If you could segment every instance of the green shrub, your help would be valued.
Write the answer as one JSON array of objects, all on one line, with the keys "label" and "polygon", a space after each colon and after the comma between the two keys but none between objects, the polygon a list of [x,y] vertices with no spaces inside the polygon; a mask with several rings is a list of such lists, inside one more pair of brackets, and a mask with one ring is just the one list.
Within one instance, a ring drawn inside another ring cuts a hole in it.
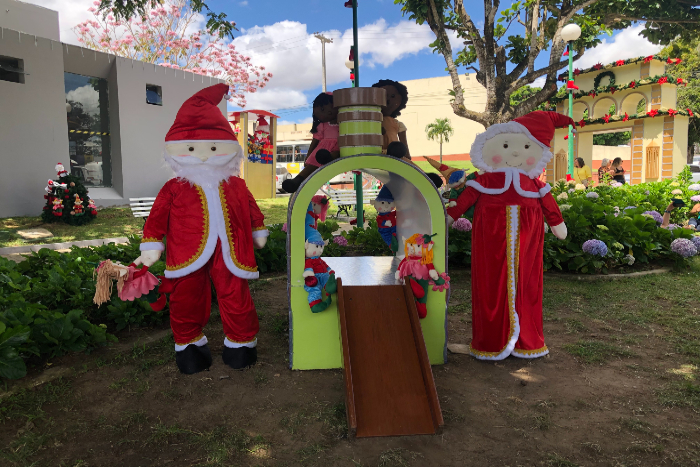
[{"label": "green shrub", "polygon": [[286,233],[282,230],[282,226],[277,224],[268,227],[270,234],[264,248],[255,250],[255,258],[258,269],[261,273],[274,272],[282,272],[286,271],[287,265],[287,249],[286,244],[287,238]]}]

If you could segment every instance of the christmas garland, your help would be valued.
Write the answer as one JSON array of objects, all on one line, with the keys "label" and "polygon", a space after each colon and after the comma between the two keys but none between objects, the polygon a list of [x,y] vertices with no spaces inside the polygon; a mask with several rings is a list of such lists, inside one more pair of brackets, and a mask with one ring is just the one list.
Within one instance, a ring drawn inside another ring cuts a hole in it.
[{"label": "christmas garland", "polygon": [[610,78],[609,85],[607,86],[614,86],[616,81],[615,80],[615,76],[614,72],[610,71],[606,71],[597,75],[595,79],[594,78],[594,83],[593,87],[594,89],[598,89],[600,84],[600,81],[606,76]]},{"label": "christmas garland", "polygon": [[618,115],[611,115],[607,114],[602,117],[594,119],[583,119],[577,122],[577,127],[581,128],[591,124],[602,124],[624,122],[631,120],[647,118],[653,118],[657,116],[669,116],[673,117],[677,115],[692,117],[694,117],[694,114],[691,109],[682,110],[672,109],[661,109],[659,110],[653,109],[645,113],[629,115],[626,112],[624,116]]},{"label": "christmas garland", "polygon": [[[648,56],[644,56],[623,60],[618,60],[607,65],[603,65],[599,63],[589,68],[583,70],[576,68],[573,73],[576,77],[580,74],[600,70],[606,68],[612,68],[641,62],[648,63],[654,60],[663,61],[670,65],[677,65],[683,61],[679,58],[664,57],[659,55],[652,55]],[[558,75],[558,80],[564,82],[568,81],[568,71]]]},{"label": "christmas garland", "polygon": [[[669,74],[665,74],[638,80],[634,80],[625,84],[616,84],[611,76],[611,82],[608,86],[596,87],[589,91],[578,91],[573,94],[574,99],[579,99],[585,97],[595,97],[601,94],[609,93],[613,94],[618,91],[636,88],[652,84],[670,84],[687,86],[687,81],[682,78],[676,78]],[[568,100],[568,96],[565,94],[560,96],[555,96],[549,99],[546,105],[550,108],[554,106],[559,102]],[[596,79],[606,73],[600,73]],[[594,82],[594,86],[599,83],[600,79],[598,82]]]}]

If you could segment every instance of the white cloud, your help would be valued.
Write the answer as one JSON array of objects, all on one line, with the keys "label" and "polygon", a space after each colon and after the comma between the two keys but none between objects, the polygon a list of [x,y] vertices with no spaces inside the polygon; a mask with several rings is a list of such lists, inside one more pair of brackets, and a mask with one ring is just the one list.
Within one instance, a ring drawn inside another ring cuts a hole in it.
[{"label": "white cloud", "polygon": [[239,5],[242,6],[248,6],[249,2],[246,0],[239,2]]},{"label": "white cloud", "polygon": [[592,49],[586,51],[582,59],[575,62],[574,66],[582,69],[590,67],[598,63],[607,64],[618,60],[650,55],[657,53],[663,48],[661,46],[653,44],[639,34],[645,25],[638,25],[627,28],[621,31],[612,38],[612,40],[604,39],[601,44]]},{"label": "white cloud", "polygon": [[543,77],[538,78],[531,83],[530,86],[533,87],[537,87],[542,88],[544,85],[546,81],[546,76],[541,76]]},{"label": "white cloud", "polygon": [[84,112],[94,116],[99,116],[99,93],[90,85],[86,85],[68,92],[66,95],[66,100],[71,101],[78,102],[82,104]]},{"label": "white cloud", "polygon": [[[272,111],[274,114],[274,109],[303,106],[307,104],[307,97],[300,91],[281,88],[265,88],[255,93],[251,93],[246,96],[247,104],[246,108],[251,109],[259,109]],[[309,114],[311,113],[309,109]]]},{"label": "white cloud", "polygon": [[278,125],[300,124],[309,124],[313,121],[312,117],[307,117],[309,118],[305,118],[294,120],[280,120],[278,121]]}]

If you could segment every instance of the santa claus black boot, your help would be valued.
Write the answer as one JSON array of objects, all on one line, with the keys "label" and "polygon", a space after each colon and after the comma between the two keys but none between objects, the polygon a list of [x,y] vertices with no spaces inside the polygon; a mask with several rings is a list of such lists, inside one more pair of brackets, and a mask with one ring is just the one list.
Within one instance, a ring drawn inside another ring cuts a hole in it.
[{"label": "santa claus black boot", "polygon": [[212,357],[208,345],[198,346],[194,344],[190,344],[185,349],[176,352],[176,363],[182,374],[194,374],[208,369],[212,363]]},{"label": "santa claus black boot", "polygon": [[233,348],[225,347],[222,355],[224,363],[234,369],[242,369],[254,365],[257,360],[257,347],[243,347]]}]

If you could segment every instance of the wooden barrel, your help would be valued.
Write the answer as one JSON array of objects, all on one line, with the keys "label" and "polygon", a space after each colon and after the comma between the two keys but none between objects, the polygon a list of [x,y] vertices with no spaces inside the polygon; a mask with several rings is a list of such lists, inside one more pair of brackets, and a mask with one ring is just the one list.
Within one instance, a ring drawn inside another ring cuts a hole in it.
[{"label": "wooden barrel", "polygon": [[347,156],[359,154],[381,154],[383,141],[382,130],[382,124],[383,116],[380,108],[386,104],[386,91],[381,88],[364,88],[360,87],[341,89],[333,92],[334,106],[338,108],[339,138],[340,156]]}]

